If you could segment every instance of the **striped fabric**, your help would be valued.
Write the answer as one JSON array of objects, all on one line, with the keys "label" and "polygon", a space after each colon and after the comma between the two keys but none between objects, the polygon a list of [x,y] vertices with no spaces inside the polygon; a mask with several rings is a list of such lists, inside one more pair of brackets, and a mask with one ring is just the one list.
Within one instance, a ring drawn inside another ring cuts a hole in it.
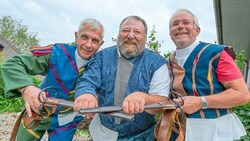
[{"label": "striped fabric", "polygon": [[44,55],[49,54],[52,52],[52,47],[53,49],[54,44],[50,44],[46,46],[32,46],[30,49],[31,53],[35,56],[40,56]]}]

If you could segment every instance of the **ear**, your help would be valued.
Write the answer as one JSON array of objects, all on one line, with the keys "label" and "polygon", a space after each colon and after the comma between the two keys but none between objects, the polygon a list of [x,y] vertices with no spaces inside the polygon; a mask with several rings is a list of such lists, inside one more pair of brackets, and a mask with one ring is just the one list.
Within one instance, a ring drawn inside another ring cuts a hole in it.
[{"label": "ear", "polygon": [[103,39],[100,44],[100,46],[102,46],[104,42]]},{"label": "ear", "polygon": [[75,42],[77,45],[78,34],[79,33],[75,32]]},{"label": "ear", "polygon": [[196,36],[198,36],[201,30],[200,27],[196,27]]}]

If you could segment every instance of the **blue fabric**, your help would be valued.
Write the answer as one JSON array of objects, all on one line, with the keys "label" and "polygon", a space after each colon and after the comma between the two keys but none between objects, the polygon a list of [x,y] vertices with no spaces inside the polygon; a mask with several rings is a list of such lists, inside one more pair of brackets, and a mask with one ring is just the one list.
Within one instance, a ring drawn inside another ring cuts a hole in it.
[{"label": "blue fabric", "polygon": [[[54,67],[57,74],[62,84],[66,87],[67,91],[71,91],[72,90],[76,80],[78,77],[78,72],[75,70],[70,62],[70,61],[62,48],[59,44],[55,44],[53,48],[50,60],[50,64]],[[59,84],[57,80],[51,67],[50,67],[44,81],[40,86],[40,88],[42,88],[52,86],[57,88],[58,90],[58,95],[53,95],[56,94],[52,91],[51,90],[50,96],[59,98],[66,99],[68,98],[68,95]],[[71,57],[74,62],[73,62],[76,66],[75,55],[76,46],[72,46],[67,44],[62,44],[65,48]]]},{"label": "blue fabric", "polygon": [[83,118],[79,116],[75,117],[75,119],[71,122],[62,126],[57,126],[59,125],[57,115],[53,115],[52,119],[52,123],[51,123],[49,131],[48,129],[49,137],[49,141],[72,141],[75,134],[76,128],[77,130],[77,125]]},{"label": "blue fabric", "polygon": [[117,141],[154,141],[155,139],[154,135],[154,131],[155,125],[154,125],[148,129],[137,134],[136,134],[121,136],[118,137]]},{"label": "blue fabric", "polygon": [[177,134],[177,133],[172,131],[171,137],[170,137],[169,141],[176,141],[177,137],[178,139],[179,134]]},{"label": "blue fabric", "polygon": [[[117,63],[118,59],[117,48],[118,47],[115,46],[104,49],[98,53],[89,61],[85,67],[85,71],[82,77],[78,79],[78,84],[76,88],[76,97],[80,95],[85,93],[89,93],[95,95],[98,93],[98,98],[99,106],[114,106],[114,84],[116,73]],[[153,76],[154,72],[166,63],[165,59],[161,56],[150,51],[146,49],[141,55],[127,60],[134,64],[128,84],[126,90],[125,94],[126,96],[136,91],[140,91],[148,93],[149,89],[150,82]],[[148,114],[144,112],[135,116],[135,120],[131,121],[128,121],[124,119],[121,120],[121,124],[115,124],[113,117],[108,116],[104,115],[100,115],[100,119],[103,125],[111,130],[118,131],[120,135],[125,135],[134,133],[138,133],[147,129],[156,123],[153,115]]]},{"label": "blue fabric", "polygon": [[[53,48],[50,60],[50,63],[54,68],[60,80],[58,81],[55,76],[53,70],[52,72],[52,67],[50,67],[46,76],[45,80],[41,83],[40,87],[42,90],[45,86],[46,87],[52,86],[58,89],[58,92],[56,96],[54,90],[49,90],[50,97],[54,97],[64,99],[68,99],[69,95],[65,92],[59,83],[62,83],[65,88],[69,93],[74,87],[75,82],[78,78],[78,70],[75,70],[69,58],[70,57],[76,66],[75,55],[76,46],[72,46],[67,44],[55,44]],[[73,122],[67,124],[59,127],[57,115],[60,110],[63,107],[59,106],[58,106],[57,110],[52,117],[52,122],[49,129],[48,130],[49,133],[53,133],[49,137],[49,141],[66,140],[72,140],[73,137],[76,129],[76,126],[69,126],[80,122],[83,118],[81,117],[76,117]],[[66,53],[67,51],[69,55],[68,57],[62,47],[63,46],[66,50]]]},{"label": "blue fabric", "polygon": [[[201,96],[205,96],[210,94],[210,89],[211,89],[207,78],[209,67],[209,63],[216,54],[220,53],[224,50],[224,46],[215,44],[212,44],[204,50],[199,59],[194,73],[196,84],[196,89],[199,95]],[[193,63],[196,58],[198,54],[208,43],[200,42],[200,43],[193,51],[187,59],[187,60],[184,65],[185,71],[185,76],[182,84],[188,96],[194,96],[192,84],[193,86],[192,77],[192,70],[194,63]],[[211,92],[215,94],[224,90],[226,90],[225,89],[221,83],[217,81],[216,68],[218,64],[219,58],[219,56],[217,59],[212,62],[212,77],[213,79],[212,84],[214,88],[212,89],[215,91]],[[217,117],[216,110],[214,109],[206,109],[204,110],[205,118],[211,119],[209,118],[215,118]],[[189,118],[201,118],[199,111],[198,112],[191,114],[187,114],[188,119]],[[222,116],[226,114],[227,114],[227,109],[220,109],[220,115]]]}]

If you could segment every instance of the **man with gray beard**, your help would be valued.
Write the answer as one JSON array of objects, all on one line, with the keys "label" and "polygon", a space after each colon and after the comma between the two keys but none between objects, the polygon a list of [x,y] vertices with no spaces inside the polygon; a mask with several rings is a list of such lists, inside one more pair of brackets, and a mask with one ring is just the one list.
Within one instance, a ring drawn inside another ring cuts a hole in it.
[{"label": "man with gray beard", "polygon": [[145,48],[147,36],[147,24],[143,19],[137,16],[130,16],[122,20],[117,40],[117,45],[115,46],[104,49],[98,53],[88,63],[84,74],[78,81],[75,98],[74,106],[75,112],[82,108],[89,108],[118,105],[123,107],[123,113],[131,114],[135,114],[135,119],[132,121],[111,117],[107,115],[91,114],[86,115],[89,118],[94,117],[89,128],[93,141],[124,141],[133,140],[154,141],[154,129],[156,122],[153,114],[157,111],[149,110],[144,111],[144,105],[167,100],[167,95],[169,91],[169,75],[165,59],[161,56]]}]

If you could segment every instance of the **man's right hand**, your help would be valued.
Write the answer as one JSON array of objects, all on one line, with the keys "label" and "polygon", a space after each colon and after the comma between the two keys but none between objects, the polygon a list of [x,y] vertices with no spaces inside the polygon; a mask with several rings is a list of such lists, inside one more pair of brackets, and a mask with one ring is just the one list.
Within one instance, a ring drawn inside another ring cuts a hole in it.
[{"label": "man's right hand", "polygon": [[[42,104],[38,99],[39,92],[42,90],[36,87],[37,86],[30,85],[23,88],[19,88],[18,90],[22,93],[22,97],[25,103],[25,107],[28,115],[30,117],[32,116],[32,112],[30,111],[33,111],[37,113],[39,113],[39,109],[42,105]],[[45,93],[42,94],[42,99],[45,99]],[[24,89],[26,90],[23,90]]]},{"label": "man's right hand", "polygon": [[[90,94],[83,94],[85,95],[78,96],[74,102],[74,111],[78,112],[80,109],[87,108],[94,108],[98,107],[98,103],[96,97],[94,95]],[[95,117],[94,116],[94,114],[92,113],[88,113],[90,114],[86,114],[87,119]]]}]

